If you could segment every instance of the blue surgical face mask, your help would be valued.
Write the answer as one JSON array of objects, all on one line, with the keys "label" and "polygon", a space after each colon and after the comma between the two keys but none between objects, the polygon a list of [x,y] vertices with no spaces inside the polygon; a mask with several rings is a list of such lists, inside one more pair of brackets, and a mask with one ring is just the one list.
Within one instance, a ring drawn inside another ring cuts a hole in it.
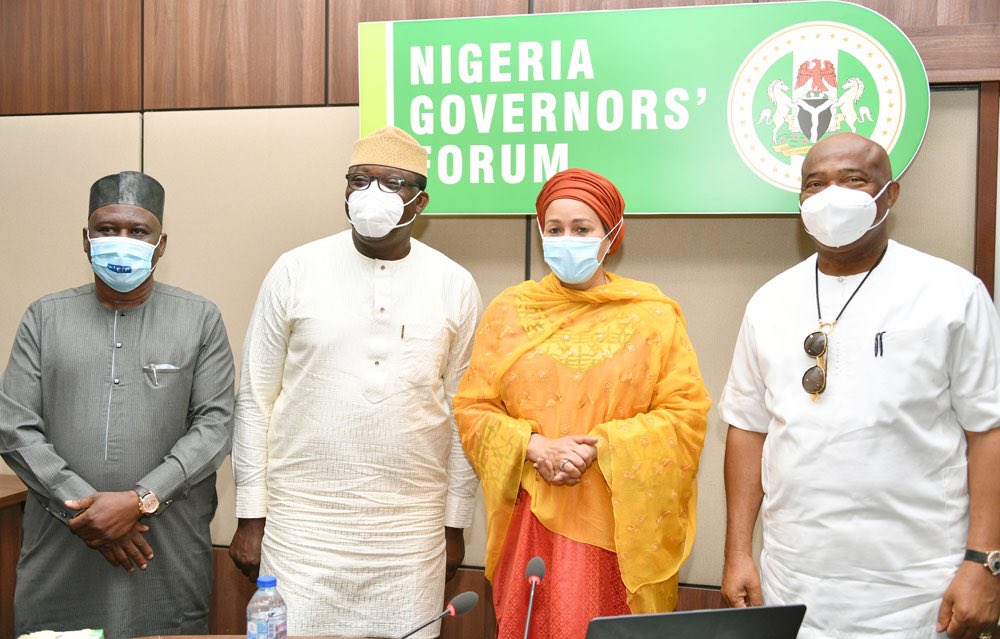
[{"label": "blue surgical face mask", "polygon": [[139,240],[120,236],[91,238],[88,230],[88,240],[90,244],[90,254],[92,267],[97,276],[114,290],[124,293],[134,290],[148,278],[153,270],[152,257],[162,238],[162,234],[155,245]]},{"label": "blue surgical face mask", "polygon": [[541,228],[544,260],[559,280],[565,284],[576,285],[584,283],[593,277],[607,253],[600,255],[600,248],[603,241],[614,232],[616,237],[623,220],[619,221],[604,237],[578,237],[568,236],[546,237]]}]

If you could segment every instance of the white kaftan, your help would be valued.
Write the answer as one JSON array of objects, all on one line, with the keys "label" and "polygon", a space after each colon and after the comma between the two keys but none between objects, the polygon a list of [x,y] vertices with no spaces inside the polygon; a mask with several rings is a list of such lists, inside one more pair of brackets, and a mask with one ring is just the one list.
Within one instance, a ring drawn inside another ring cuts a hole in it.
[{"label": "white kaftan", "polygon": [[[452,397],[468,364],[475,329],[483,306],[472,275],[447,257],[414,239],[407,257],[393,262],[367,258],[354,249],[350,230],[294,249],[279,258],[263,283],[246,336],[237,404],[233,457],[239,518],[266,517],[260,574],[273,574],[288,606],[288,635],[395,637],[442,610],[445,563],[444,526],[463,528],[471,523],[477,480],[463,453],[452,415]],[[438,623],[414,636],[436,637]]]},{"label": "white kaftan", "polygon": [[[942,596],[963,558],[968,526],[966,432],[986,431],[1000,424],[1000,321],[982,282],[959,267],[890,241],[886,255],[854,298],[829,336],[828,386],[816,402],[801,386],[802,374],[816,362],[803,352],[804,337],[818,328],[814,281],[815,255],[774,278],[755,294],[747,306],[727,384],[719,404],[720,417],[737,428],[766,433],[762,464],[764,549],[760,559],[763,591],[766,604],[805,603],[809,608],[799,637],[915,639],[940,636],[933,630]],[[833,321],[865,274],[840,278],[819,274],[823,321]]]}]

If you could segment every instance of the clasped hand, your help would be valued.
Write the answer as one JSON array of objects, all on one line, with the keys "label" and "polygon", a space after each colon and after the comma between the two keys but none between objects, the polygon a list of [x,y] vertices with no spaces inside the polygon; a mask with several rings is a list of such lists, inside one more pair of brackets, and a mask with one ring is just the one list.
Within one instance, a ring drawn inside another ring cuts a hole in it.
[{"label": "clasped hand", "polygon": [[575,435],[552,439],[536,433],[529,438],[527,450],[527,459],[548,483],[555,485],[574,485],[580,482],[582,475],[597,459],[597,438],[583,435]]},{"label": "clasped hand", "polygon": [[111,565],[121,567],[131,573],[135,566],[145,570],[148,560],[153,558],[153,551],[141,533],[148,532],[149,527],[139,522],[140,515],[138,497],[134,491],[96,492],[82,499],[64,502],[68,508],[79,511],[68,523],[70,529],[90,547],[99,551]]}]

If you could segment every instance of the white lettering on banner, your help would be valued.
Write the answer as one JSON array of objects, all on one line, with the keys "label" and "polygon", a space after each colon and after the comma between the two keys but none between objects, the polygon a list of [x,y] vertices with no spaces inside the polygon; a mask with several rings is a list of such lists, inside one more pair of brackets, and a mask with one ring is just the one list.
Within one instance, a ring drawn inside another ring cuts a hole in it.
[{"label": "white lettering on banner", "polygon": [[441,80],[442,84],[450,84],[452,77],[451,50],[451,45],[443,45],[441,48],[441,53],[442,67]]},{"label": "white lettering on banner", "polygon": [[473,115],[476,122],[477,130],[480,134],[488,133],[490,129],[490,124],[493,119],[496,106],[497,98],[497,94],[489,94],[485,96],[486,101],[483,105],[483,96],[475,93],[471,98]]},{"label": "white lettering on banner", "polygon": [[511,82],[511,75],[509,71],[501,70],[510,66],[510,59],[509,54],[511,50],[511,43],[490,43],[490,83]]},{"label": "white lettering on banner", "polygon": [[[567,92],[559,96],[548,92],[530,93],[476,94],[468,95],[450,94],[443,97],[438,105],[427,95],[415,96],[410,103],[410,128],[414,135],[430,135],[439,130],[448,135],[462,135],[469,124],[467,114],[471,109],[476,132],[480,134],[501,133],[523,133],[528,127],[532,133],[553,132],[589,131],[594,125],[601,130],[609,132],[620,130],[626,125],[624,117],[629,116],[628,126],[633,130],[657,130],[661,125],[672,130],[684,129],[690,121],[689,104],[692,96],[686,88],[674,87],[662,93],[662,103],[658,102],[658,93],[649,89],[634,89],[627,95],[611,89],[600,92],[593,101],[589,91]],[[707,96],[706,88],[697,88],[695,106],[705,103]],[[562,111],[560,129],[559,116],[560,106]]]},{"label": "white lettering on banner", "polygon": [[473,42],[460,46],[458,59],[459,65],[459,77],[463,83],[482,83],[483,79],[481,58],[482,56],[482,51],[480,47]]},{"label": "white lettering on banner", "polygon": [[[508,83],[514,81],[513,66],[517,69],[517,81],[533,81],[562,80],[564,76],[568,80],[594,80],[594,71],[588,40],[577,38],[573,43],[567,67],[563,74],[562,53],[563,41],[551,40],[547,51],[542,43],[533,41],[516,42],[517,47],[511,42],[494,42],[488,44],[485,65],[487,72],[485,80],[490,83]],[[451,45],[410,46],[410,84],[414,86],[421,85],[450,84],[455,81],[454,72],[457,66],[457,80],[462,83],[473,84],[484,82],[484,55],[482,46],[472,43],[460,45],[456,54]],[[549,61],[547,78],[544,63],[546,52]]]},{"label": "white lettering on banner", "polygon": [[564,131],[589,131],[589,92],[584,91],[577,93],[567,92],[564,96],[565,103],[564,120]]},{"label": "white lettering on banner", "polygon": [[[506,144],[501,146],[501,176],[505,183],[512,184],[519,184],[524,180],[525,174],[525,145],[521,144],[515,145]],[[512,147],[516,155],[512,162],[511,153]]]},{"label": "white lettering on banner", "polygon": [[550,155],[546,153],[547,149],[545,145],[535,144],[534,149],[534,183],[539,184],[544,183],[552,176],[562,170],[568,169],[568,144],[559,144],[553,145],[552,154]]},{"label": "white lettering on banner", "polygon": [[655,107],[657,99],[656,93],[650,90],[637,89],[632,91],[632,101],[633,107],[632,111],[631,126],[632,130],[640,130],[642,129],[653,130],[657,128],[656,122]]},{"label": "white lettering on banner", "polygon": [[414,135],[427,135],[432,134],[434,129],[433,120],[433,109],[434,105],[432,100],[429,96],[424,95],[417,96],[411,101],[410,110],[410,129]]},{"label": "white lettering on banner", "polygon": [[441,149],[438,155],[437,172],[438,179],[444,184],[451,185],[458,183],[462,176],[462,157],[460,149],[454,145],[445,145]]},{"label": "white lettering on banner", "polygon": [[492,161],[493,163],[493,152],[492,148],[486,145],[472,145],[470,148],[470,182],[474,184],[484,183],[489,184],[494,184]]},{"label": "white lettering on banner", "polygon": [[451,135],[460,134],[465,128],[465,103],[459,95],[446,95],[441,102],[441,110],[442,114],[441,123],[441,128],[443,132]]},{"label": "white lettering on banner", "polygon": [[597,100],[597,112],[598,126],[605,131],[614,131],[619,129],[622,125],[624,114],[624,109],[622,97],[619,91],[607,90],[599,94]]},{"label": "white lettering on banner", "polygon": [[593,67],[588,44],[586,40],[578,39],[574,43],[569,66],[567,73],[567,80],[576,80],[578,75],[582,74],[585,79],[594,79]]},{"label": "white lettering on banner", "polygon": [[556,99],[554,95],[550,93],[533,93],[531,97],[531,131],[536,133],[543,131],[542,121],[544,118],[545,124],[544,130],[548,132],[556,131],[555,116]]},{"label": "white lettering on banner", "polygon": [[411,47],[410,54],[410,85],[427,84],[433,84],[434,78],[434,52],[433,47]]},{"label": "white lettering on banner", "polygon": [[[687,91],[681,88],[675,88],[668,90],[665,96],[665,105],[675,115],[664,115],[664,124],[669,128],[675,130],[684,129],[687,125],[689,120],[688,109],[681,103],[688,101],[689,95]],[[703,93],[705,89],[699,89],[699,94]]]},{"label": "white lettering on banner", "polygon": [[502,130],[503,133],[522,133],[524,130],[523,122],[515,122],[515,118],[519,119],[523,118],[524,110],[522,105],[524,101],[524,94],[517,93],[515,94],[504,94],[502,102],[503,123]]},{"label": "white lettering on banner", "polygon": [[[534,183],[540,184],[556,173],[569,167],[569,148],[567,143],[557,143],[552,145],[538,144],[532,145],[532,174]],[[427,147],[429,155],[429,165],[436,168],[437,179],[443,184],[452,185],[461,182],[465,177],[465,163],[462,149],[456,145],[443,145],[435,154],[434,149]],[[468,179],[471,184],[495,184],[495,162],[497,155],[495,147],[484,145],[470,145],[467,150],[468,160]],[[527,174],[526,156],[527,144],[504,144],[499,146],[500,168],[500,176],[505,184],[518,184],[523,182]]]},{"label": "white lettering on banner", "polygon": [[544,77],[542,66],[542,59],[544,50],[540,42],[518,42],[518,81],[528,81],[528,69],[530,68],[532,72],[531,81],[542,81]]}]

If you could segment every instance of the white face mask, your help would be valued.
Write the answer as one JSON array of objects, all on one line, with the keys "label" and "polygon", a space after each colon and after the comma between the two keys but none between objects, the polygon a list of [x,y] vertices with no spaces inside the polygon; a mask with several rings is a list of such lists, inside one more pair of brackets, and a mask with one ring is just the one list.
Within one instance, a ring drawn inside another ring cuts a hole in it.
[{"label": "white face mask", "polygon": [[421,190],[409,201],[404,203],[398,193],[388,193],[380,189],[374,182],[366,189],[353,191],[347,200],[349,217],[351,223],[360,235],[370,238],[382,238],[389,234],[393,229],[402,227],[412,223],[416,216],[403,224],[398,224],[404,212],[404,207],[410,204],[420,195]]},{"label": "white face mask", "polygon": [[872,229],[884,222],[889,212],[888,208],[882,218],[873,224],[877,211],[876,201],[893,181],[889,180],[874,197],[859,189],[850,189],[833,185],[816,194],[809,197],[800,204],[801,217],[807,232],[823,245],[833,248],[837,248],[855,242]]}]

